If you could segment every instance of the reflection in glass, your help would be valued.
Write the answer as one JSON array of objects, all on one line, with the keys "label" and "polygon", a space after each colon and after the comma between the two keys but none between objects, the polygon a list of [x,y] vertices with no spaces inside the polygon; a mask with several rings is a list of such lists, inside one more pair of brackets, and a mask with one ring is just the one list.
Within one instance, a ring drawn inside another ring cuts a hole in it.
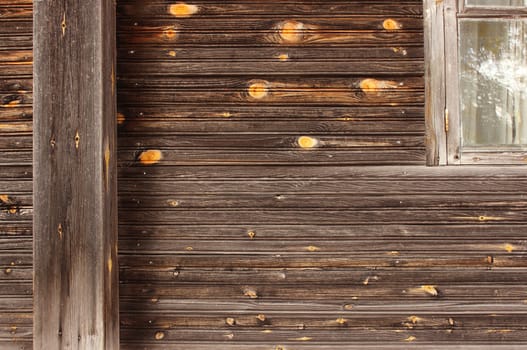
[{"label": "reflection in glass", "polygon": [[467,146],[516,146],[527,145],[527,86],[527,20],[468,20],[460,20],[459,34],[460,58],[460,107],[462,134],[462,145]]},{"label": "reflection in glass", "polygon": [[487,7],[491,6],[494,7],[517,7],[526,6],[527,4],[527,0],[466,0],[466,2],[465,2],[467,6],[478,6]]}]

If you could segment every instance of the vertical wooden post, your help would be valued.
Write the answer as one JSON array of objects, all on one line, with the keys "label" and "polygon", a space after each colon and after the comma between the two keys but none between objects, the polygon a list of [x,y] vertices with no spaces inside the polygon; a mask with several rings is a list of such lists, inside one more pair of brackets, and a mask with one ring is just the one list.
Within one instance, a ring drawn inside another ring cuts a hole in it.
[{"label": "vertical wooden post", "polygon": [[116,160],[115,53],[115,6],[113,0],[35,0],[34,7],[34,349],[119,349],[117,238]]}]

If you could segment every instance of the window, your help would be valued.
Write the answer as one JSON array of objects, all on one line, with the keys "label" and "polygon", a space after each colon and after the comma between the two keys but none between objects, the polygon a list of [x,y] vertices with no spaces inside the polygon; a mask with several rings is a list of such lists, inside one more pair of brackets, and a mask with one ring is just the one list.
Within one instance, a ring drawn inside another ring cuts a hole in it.
[{"label": "window", "polygon": [[527,0],[425,0],[425,12],[427,67],[427,122],[429,151],[428,165],[465,164],[527,164]]}]

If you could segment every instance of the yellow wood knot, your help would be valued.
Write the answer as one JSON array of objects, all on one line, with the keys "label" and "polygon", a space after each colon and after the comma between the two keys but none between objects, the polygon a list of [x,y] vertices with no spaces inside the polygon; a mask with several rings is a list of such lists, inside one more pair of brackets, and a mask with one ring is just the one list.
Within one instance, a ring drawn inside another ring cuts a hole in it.
[{"label": "yellow wood knot", "polygon": [[193,247],[189,246],[185,247],[185,250],[188,251],[192,251],[195,249]]},{"label": "yellow wood knot", "polygon": [[407,56],[408,53],[407,50],[402,47],[393,47],[392,49],[394,53],[399,53],[404,56]]},{"label": "yellow wood knot", "polygon": [[113,262],[111,256],[109,259],[108,257],[107,263],[107,267],[109,272],[111,273],[113,268]]},{"label": "yellow wood knot", "polygon": [[275,348],[275,350],[287,350],[284,346],[280,345],[277,345]]},{"label": "yellow wood knot", "polygon": [[161,340],[165,338],[165,333],[161,331],[159,331],[155,333],[155,339],[157,340]]},{"label": "yellow wood knot", "polygon": [[228,118],[232,117],[232,114],[229,112],[223,112],[220,116],[224,118]]},{"label": "yellow wood knot", "polygon": [[172,207],[176,207],[179,206],[179,201],[175,200],[169,200],[168,199],[167,204]]},{"label": "yellow wood knot", "polygon": [[306,149],[307,149],[315,147],[318,145],[318,140],[315,138],[314,138],[307,136],[302,136],[297,139],[298,146],[299,145],[301,148]]},{"label": "yellow wood knot", "polygon": [[408,316],[408,322],[409,320],[412,324],[416,324],[422,320],[420,317],[414,316],[410,316],[409,318]]},{"label": "yellow wood knot", "polygon": [[405,341],[408,342],[412,342],[416,340],[417,338],[414,336],[410,336],[406,338]]},{"label": "yellow wood knot", "polygon": [[177,31],[172,27],[170,28],[168,28],[162,32],[162,35],[165,40],[171,40],[175,39],[177,35]]},{"label": "yellow wood knot", "polygon": [[487,333],[499,333],[504,334],[512,332],[512,330],[510,329],[489,329],[488,328]]},{"label": "yellow wood knot", "polygon": [[269,92],[269,83],[265,81],[253,81],[249,87],[248,92],[251,97],[255,99],[261,99],[267,96]]},{"label": "yellow wood knot", "polygon": [[192,16],[192,15],[197,13],[199,10],[198,6],[194,5],[187,4],[183,2],[179,2],[169,6],[169,13],[174,16],[177,17],[183,18]]},{"label": "yellow wood knot", "polygon": [[422,285],[420,289],[426,293],[432,296],[438,296],[438,291],[435,286],[431,285]]},{"label": "yellow wood knot", "polygon": [[79,148],[80,140],[80,136],[77,130],[75,137],[75,146],[77,150]]},{"label": "yellow wood knot", "polygon": [[19,100],[13,100],[5,104],[0,105],[3,107],[12,108],[17,106],[21,104],[21,101]]},{"label": "yellow wood knot", "polygon": [[306,251],[307,250],[310,252],[316,252],[322,250],[319,247],[315,246],[311,246],[313,245],[306,247]]},{"label": "yellow wood knot", "polygon": [[360,88],[365,92],[375,92],[384,89],[391,89],[396,88],[400,85],[396,82],[394,81],[376,80],[378,79],[367,78],[369,79],[365,79],[360,82]]},{"label": "yellow wood knot", "polygon": [[244,296],[246,296],[252,299],[257,299],[258,297],[258,296],[255,290],[248,288],[247,287],[244,291]]},{"label": "yellow wood knot", "polygon": [[266,329],[262,331],[262,333],[269,334],[273,332],[273,331],[269,329]]},{"label": "yellow wood knot", "polygon": [[63,237],[63,229],[61,224],[59,224],[58,227],[57,231],[59,236],[59,239],[62,239]]},{"label": "yellow wood knot", "polygon": [[5,274],[8,275],[12,272],[12,269],[10,268],[6,268],[5,270]]},{"label": "yellow wood knot", "polygon": [[280,27],[280,36],[284,41],[292,43],[297,43],[303,40],[304,36],[304,30],[305,28],[303,23],[294,20],[284,21],[286,22],[281,23]]},{"label": "yellow wood knot", "polygon": [[263,314],[258,314],[256,318],[260,321],[263,322],[266,320],[266,316]]},{"label": "yellow wood knot", "polygon": [[508,252],[508,253],[512,253],[515,249],[515,246],[512,245],[508,243],[507,243],[503,245],[504,250]]},{"label": "yellow wood knot", "polygon": [[455,322],[453,318],[450,318],[449,317],[448,322],[450,326],[455,326]]},{"label": "yellow wood knot", "polygon": [[0,201],[5,202],[3,203],[7,203],[9,200],[9,199],[8,195],[4,194],[1,194],[0,197]]},{"label": "yellow wood knot", "polygon": [[370,277],[368,277],[363,281],[363,285],[368,285],[369,283]]},{"label": "yellow wood knot", "polygon": [[152,165],[158,163],[162,158],[162,152],[159,150],[146,150],[141,153],[138,158],[140,162],[144,165]]},{"label": "yellow wood knot", "polygon": [[11,206],[8,210],[8,212],[11,214],[16,214],[18,211],[17,207],[12,206],[12,208]]},{"label": "yellow wood knot", "polygon": [[294,341],[311,341],[313,338],[305,336],[303,337],[295,338],[291,338],[287,340]]},{"label": "yellow wood knot", "polygon": [[401,27],[403,27],[401,23],[393,19],[390,18],[383,21],[383,28],[386,30],[398,30],[403,28]]},{"label": "yellow wood knot", "polygon": [[337,319],[336,322],[337,324],[342,325],[346,325],[348,321],[347,319],[341,317]]},{"label": "yellow wood knot", "polygon": [[233,318],[229,317],[225,319],[226,324],[230,326],[234,326],[236,324],[236,320]]},{"label": "yellow wood knot", "polygon": [[168,53],[168,55],[172,57],[176,57],[177,54],[176,51],[172,50],[171,49]]},{"label": "yellow wood knot", "polygon": [[151,303],[155,304],[158,303],[159,299],[160,298],[155,297],[150,299]]},{"label": "yellow wood knot", "polygon": [[285,53],[286,54],[280,54],[278,57],[279,60],[282,61],[288,61],[289,59],[289,55]]},{"label": "yellow wood knot", "polygon": [[126,118],[124,114],[122,113],[117,113],[117,123],[118,125],[122,125],[125,122]]},{"label": "yellow wood knot", "polygon": [[246,234],[252,239],[254,239],[256,235],[256,233],[254,231],[250,231]]},{"label": "yellow wood knot", "polygon": [[353,305],[351,304],[345,304],[343,308],[346,310],[351,310],[353,309]]},{"label": "yellow wood knot", "polygon": [[229,334],[226,334],[223,336],[230,340],[234,338],[234,334],[232,333],[227,333]]}]

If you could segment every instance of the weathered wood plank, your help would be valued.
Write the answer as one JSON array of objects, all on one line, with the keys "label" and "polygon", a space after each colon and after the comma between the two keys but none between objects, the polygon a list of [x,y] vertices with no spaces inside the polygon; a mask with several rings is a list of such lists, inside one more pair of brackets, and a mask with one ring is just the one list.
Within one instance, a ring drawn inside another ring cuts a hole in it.
[{"label": "weathered wood plank", "polygon": [[[421,1],[400,1],[396,4],[384,1],[335,1],[331,2],[325,1],[267,1],[263,3],[251,1],[196,1],[197,11],[196,15],[203,17],[232,17],[261,16],[266,15],[277,18],[284,16],[293,18],[325,15],[334,17],[347,16],[361,17],[370,16],[389,16],[420,17],[423,11]],[[134,1],[121,1],[118,7],[118,15],[122,18],[129,16],[135,18],[175,18],[169,11],[169,7],[165,1]]]},{"label": "weathered wood plank", "polygon": [[[369,252],[354,255],[353,259],[349,259],[349,254],[337,256],[311,253],[283,255],[279,254],[265,254],[258,256],[257,267],[266,268],[318,268],[322,266],[326,268],[370,268],[374,267],[423,268],[431,268],[440,266],[446,269],[455,267],[459,268],[512,267],[523,268],[527,267],[527,263],[522,255],[512,256],[506,252],[491,256],[482,254],[473,256],[457,255],[448,255],[441,253],[431,258],[429,252],[425,254],[412,254],[412,256],[404,257],[393,256],[387,251],[374,256]],[[151,266],[170,266],[176,268],[182,266],[188,267],[243,268],[253,268],[256,264],[254,255],[240,254],[219,254],[209,255],[193,254],[187,250],[184,254],[176,254],[162,255],[156,254],[146,255],[122,254],[119,260],[123,267],[132,266],[140,267]]]},{"label": "weathered wood plank", "polygon": [[116,168],[115,149],[116,145],[115,68],[115,3],[106,1],[91,0],[82,2],[70,1],[36,1],[34,9],[35,102],[34,149],[34,264],[35,268],[34,287],[34,347],[40,349],[117,349],[119,345],[117,253],[116,200]]}]

